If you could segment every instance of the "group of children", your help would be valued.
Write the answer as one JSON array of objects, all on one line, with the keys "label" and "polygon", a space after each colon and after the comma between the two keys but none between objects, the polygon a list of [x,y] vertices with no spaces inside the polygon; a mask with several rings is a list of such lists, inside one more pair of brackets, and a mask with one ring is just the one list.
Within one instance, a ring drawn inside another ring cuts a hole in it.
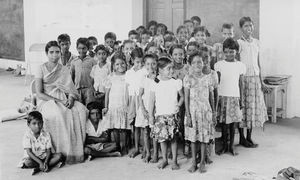
[{"label": "group of children", "polygon": [[[130,147],[135,146],[129,155],[132,159],[141,153],[144,162],[158,163],[159,159],[159,146],[161,151],[162,160],[158,167],[162,169],[168,165],[168,157],[172,158],[171,168],[175,170],[180,168],[177,161],[178,141],[184,145],[184,154],[192,157],[192,163],[189,172],[195,172],[199,166],[200,173],[206,172],[205,164],[211,163],[210,155],[214,153],[214,142],[217,123],[222,128],[222,149],[215,153],[220,154],[227,152],[237,155],[234,145],[235,130],[239,122],[240,144],[246,147],[258,147],[251,139],[252,127],[262,126],[265,120],[264,104],[261,89],[265,89],[261,83],[258,57],[259,49],[258,40],[252,38],[253,23],[250,17],[242,17],[239,22],[243,36],[239,41],[234,40],[234,28],[232,24],[224,24],[222,28],[223,42],[217,43],[212,46],[206,44],[206,39],[210,37],[210,33],[205,26],[201,26],[201,19],[195,16],[188,20],[184,21],[184,25],[178,27],[175,34],[167,29],[166,25],[153,21],[149,22],[147,28],[140,26],[135,30],[131,30],[128,34],[128,39],[121,44],[114,33],[108,32],[104,38],[104,45],[98,45],[96,37],[79,38],[76,43],[78,57],[69,52],[70,38],[67,34],[61,34],[57,40],[61,48],[61,64],[69,68],[74,83],[80,95],[80,102],[87,106],[89,113],[89,118],[86,123],[86,132],[87,136],[84,149],[87,159],[91,160],[96,157],[113,156],[120,156],[128,153]],[[43,143],[46,156],[39,157],[27,142],[23,144],[30,158],[38,164],[37,168],[46,171],[48,167],[64,161],[61,154],[53,154],[49,159],[49,150],[51,142]],[[40,115],[35,115],[39,112],[32,112],[27,122],[37,142],[43,133],[42,126],[34,125],[39,127],[39,131],[35,131],[32,124],[36,121],[42,123]],[[243,127],[247,127],[247,137],[244,136]],[[25,162],[23,166],[32,167]],[[171,148],[168,152],[169,143]]]}]

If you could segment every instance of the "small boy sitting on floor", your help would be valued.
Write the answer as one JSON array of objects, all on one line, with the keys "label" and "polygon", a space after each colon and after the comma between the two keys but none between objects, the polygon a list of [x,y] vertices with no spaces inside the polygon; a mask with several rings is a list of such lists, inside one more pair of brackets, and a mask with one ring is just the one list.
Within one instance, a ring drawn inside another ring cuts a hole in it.
[{"label": "small boy sitting on floor", "polygon": [[87,105],[87,107],[89,111],[89,118],[86,123],[86,144],[84,149],[88,162],[96,157],[119,157],[121,156],[120,152],[117,151],[117,148],[116,143],[110,142],[109,134],[107,131],[107,126],[105,120],[102,119],[102,110],[103,108],[99,102],[92,102]]},{"label": "small boy sitting on floor", "polygon": [[34,168],[32,174],[33,175],[41,171],[48,172],[50,168],[56,165],[60,168],[64,165],[64,159],[62,153],[52,153],[51,150],[52,146],[50,134],[43,130],[43,118],[41,113],[37,111],[33,111],[28,114],[27,124],[29,129],[25,134],[23,138],[23,146],[25,151],[24,156],[19,166],[22,168]]}]

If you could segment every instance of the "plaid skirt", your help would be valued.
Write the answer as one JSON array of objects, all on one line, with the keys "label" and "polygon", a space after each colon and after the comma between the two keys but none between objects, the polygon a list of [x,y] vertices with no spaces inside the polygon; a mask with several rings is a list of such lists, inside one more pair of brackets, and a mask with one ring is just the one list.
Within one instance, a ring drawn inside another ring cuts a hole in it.
[{"label": "plaid skirt", "polygon": [[243,119],[241,123],[240,122],[240,127],[252,128],[255,127],[263,127],[264,123],[268,120],[266,105],[265,106],[264,96],[261,88],[261,84],[259,76],[244,76],[243,81],[243,101],[244,105],[243,112]]},{"label": "plaid skirt", "polygon": [[219,96],[218,112],[219,116],[218,118],[220,123],[230,124],[231,123],[237,122],[241,122],[243,116],[242,114],[242,110],[240,109],[240,105],[239,101],[240,99],[241,98],[237,97]]},{"label": "plaid skirt", "polygon": [[151,131],[151,136],[156,139],[157,139],[158,142],[162,142],[171,140],[175,137],[174,136],[178,134],[179,130],[178,131],[179,127],[177,116],[178,115],[173,114],[171,115],[160,115],[155,118],[155,119],[154,125]]}]

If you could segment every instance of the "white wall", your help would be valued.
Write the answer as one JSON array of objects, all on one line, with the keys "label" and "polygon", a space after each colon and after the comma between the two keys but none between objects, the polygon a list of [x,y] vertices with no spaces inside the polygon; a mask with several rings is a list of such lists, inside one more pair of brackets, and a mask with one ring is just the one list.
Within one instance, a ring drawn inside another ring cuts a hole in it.
[{"label": "white wall", "polygon": [[300,47],[300,15],[299,11],[300,7],[300,0],[260,0],[260,23],[261,59],[263,75],[283,74],[292,75],[288,88],[288,105],[287,110],[288,117],[300,116],[300,85],[299,81],[300,77],[300,61],[299,57]]},{"label": "white wall", "polygon": [[[134,28],[143,23],[143,4],[141,0],[24,0],[24,17],[25,51],[25,60],[33,57],[28,50],[31,44],[36,43],[45,43],[51,40],[56,40],[57,36],[62,33],[68,33],[71,37],[72,44],[70,50],[77,55],[75,46],[76,40],[80,37],[95,36],[98,40],[99,43],[103,43],[105,33],[109,31],[115,32],[117,35],[117,39],[122,40],[126,39],[129,31]],[[0,62],[0,68],[16,67],[16,64],[20,64],[20,62],[16,61],[1,59]],[[41,51],[41,58],[46,58]],[[25,65],[24,61],[22,64]]]}]

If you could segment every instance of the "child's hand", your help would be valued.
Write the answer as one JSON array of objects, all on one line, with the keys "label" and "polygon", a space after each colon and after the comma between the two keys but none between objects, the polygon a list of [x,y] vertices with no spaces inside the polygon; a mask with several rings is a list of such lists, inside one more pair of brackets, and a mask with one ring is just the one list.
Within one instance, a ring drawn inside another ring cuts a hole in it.
[{"label": "child's hand", "polygon": [[146,109],[143,108],[142,111],[143,115],[145,119],[149,119],[149,115]]},{"label": "child's hand", "polygon": [[177,104],[176,103],[175,112],[176,113],[178,113],[180,108],[181,107]]},{"label": "child's hand", "polygon": [[213,125],[216,126],[217,122],[217,114],[218,113],[214,112],[213,111],[212,116]]},{"label": "child's hand", "polygon": [[66,107],[70,109],[74,106],[74,100],[75,99],[72,98],[68,99],[67,104],[67,106]]},{"label": "child's hand", "polygon": [[194,127],[192,125],[192,121],[191,116],[189,113],[186,117],[187,117],[187,126],[191,128]]},{"label": "child's hand", "polygon": [[154,118],[151,114],[151,116],[149,116],[149,122],[150,126],[153,126],[154,124]]},{"label": "child's hand", "polygon": [[102,111],[102,115],[105,116],[107,114],[108,110],[108,108],[103,108]]},{"label": "child's hand", "polygon": [[42,172],[43,171],[45,170],[45,166],[44,163],[39,163],[39,168]]},{"label": "child's hand", "polygon": [[46,172],[48,172],[49,168],[46,162],[44,163],[44,167],[45,167],[43,171]]}]

